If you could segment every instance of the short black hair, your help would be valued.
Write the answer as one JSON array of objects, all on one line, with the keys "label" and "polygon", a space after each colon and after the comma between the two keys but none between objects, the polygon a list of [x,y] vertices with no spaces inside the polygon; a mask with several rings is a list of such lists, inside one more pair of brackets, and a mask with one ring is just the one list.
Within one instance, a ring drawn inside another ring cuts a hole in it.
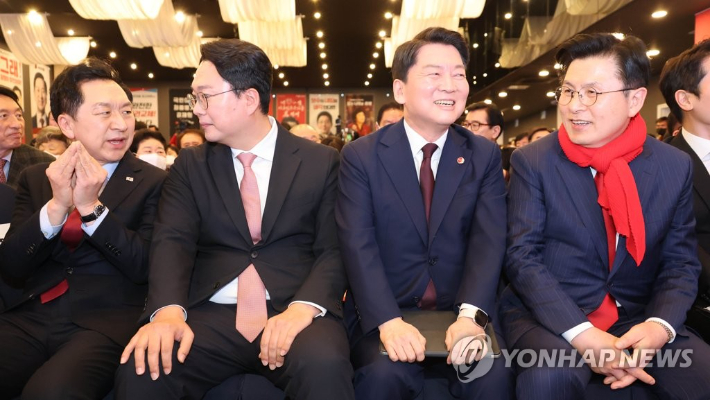
[{"label": "short black hair", "polygon": [[206,139],[204,131],[202,129],[194,128],[189,128],[184,130],[177,135],[177,147],[178,149],[182,149],[181,142],[182,139],[185,135],[190,134],[195,134],[201,137],[204,144],[205,141],[206,143]]},{"label": "short black hair", "polygon": [[212,63],[221,77],[230,84],[239,97],[244,90],[254,88],[259,94],[261,111],[264,115],[268,114],[271,93],[273,74],[273,67],[268,57],[261,48],[251,43],[237,39],[222,39],[210,42],[201,45],[201,55],[200,62],[207,61]]},{"label": "short black hair", "polygon": [[618,76],[622,81],[625,88],[634,89],[648,86],[651,71],[649,58],[646,53],[646,47],[642,40],[634,36],[626,35],[622,40],[609,33],[592,33],[590,34],[578,34],[562,43],[558,48],[555,59],[561,66],[560,82],[563,82],[568,68],[573,60],[594,57],[602,57],[609,56],[614,58],[617,64]]},{"label": "short black hair", "polygon": [[515,145],[516,144],[521,140],[529,137],[529,133],[528,132],[524,132],[515,136],[514,141]]},{"label": "short black hair", "polygon": [[19,99],[16,93],[11,89],[4,86],[0,85],[0,96],[3,96],[11,98],[21,109],[22,107],[19,103]]},{"label": "short black hair", "polygon": [[82,83],[98,80],[107,80],[115,82],[121,87],[128,97],[129,101],[133,102],[133,97],[129,88],[123,83],[118,72],[106,61],[93,57],[89,57],[79,64],[67,67],[59,74],[51,85],[50,94],[50,103],[52,115],[57,118],[62,114],[67,114],[73,118],[84,100],[81,88]]},{"label": "short black hair", "polygon": [[379,125],[381,121],[384,113],[389,110],[394,109],[396,109],[402,111],[403,109],[403,105],[396,102],[390,102],[381,106],[378,111],[377,118],[377,122]]},{"label": "short black hair", "polygon": [[332,115],[327,111],[321,111],[317,116],[316,121],[317,121],[323,116],[327,116],[331,123],[333,122]]},{"label": "short black hair", "polygon": [[416,63],[418,54],[421,48],[428,44],[439,44],[450,45],[456,48],[460,55],[464,66],[467,66],[469,61],[469,52],[468,47],[463,37],[458,32],[439,27],[434,27],[423,30],[412,39],[397,47],[394,56],[392,64],[392,73],[393,79],[398,79],[406,83],[408,71]]},{"label": "short black hair", "polygon": [[142,142],[148,139],[154,139],[159,141],[163,146],[166,151],[166,140],[160,132],[151,130],[147,128],[142,128],[144,129],[137,130],[134,135],[132,145],[131,143],[130,150],[132,153],[136,153],[141,142]]},{"label": "short black hair", "polygon": [[467,107],[469,113],[478,110],[482,110],[486,111],[487,115],[488,123],[490,127],[496,126],[500,126],[501,130],[500,135],[502,135],[504,131],[504,118],[502,113],[495,103],[487,104],[483,102],[479,102],[471,105]]},{"label": "short black hair", "polygon": [[[705,59],[710,56],[710,39],[706,39],[698,43],[691,48],[683,52],[677,56],[668,60],[664,66],[660,76],[659,85],[664,98],[673,115],[682,123],[683,119],[683,115],[682,110],[675,99],[675,93],[680,89],[698,96],[700,95],[699,86],[701,81],[710,71],[705,71],[702,64]],[[669,125],[669,130],[673,129]]]}]

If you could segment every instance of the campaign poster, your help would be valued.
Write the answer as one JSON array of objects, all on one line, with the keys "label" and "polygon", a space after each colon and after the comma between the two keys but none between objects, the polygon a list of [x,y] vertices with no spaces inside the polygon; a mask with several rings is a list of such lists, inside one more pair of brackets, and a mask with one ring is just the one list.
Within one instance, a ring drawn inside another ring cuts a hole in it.
[{"label": "campaign poster", "polygon": [[13,90],[18,95],[20,104],[24,107],[23,98],[24,100],[23,91],[23,74],[22,65],[18,60],[11,52],[1,49],[0,50],[0,85],[2,85]]},{"label": "campaign poster", "polygon": [[[309,124],[318,130],[321,134],[335,134],[335,121],[340,115],[339,94],[311,94],[309,97]],[[327,124],[320,124],[329,130],[327,132],[321,132],[318,119],[319,115],[324,119],[327,120],[329,115],[330,128]],[[326,115],[322,113],[328,113]]]},{"label": "campaign poster", "polygon": [[375,123],[374,96],[370,94],[346,94],[345,98],[346,114],[345,123],[348,128],[358,133],[359,137],[364,136],[374,131]]},{"label": "campaign poster", "polygon": [[306,94],[276,94],[276,120],[280,122],[287,117],[292,117],[296,119],[300,125],[306,123]]},{"label": "campaign poster", "polygon": [[50,116],[49,89],[51,84],[50,73],[50,66],[34,64],[29,66],[29,75],[31,91],[30,93],[31,101],[30,112],[31,110],[31,125],[34,136],[39,129],[50,125]]},{"label": "campaign poster", "polygon": [[147,126],[154,125],[158,125],[158,88],[130,88],[133,96],[133,110],[136,121],[140,121],[145,122]]}]

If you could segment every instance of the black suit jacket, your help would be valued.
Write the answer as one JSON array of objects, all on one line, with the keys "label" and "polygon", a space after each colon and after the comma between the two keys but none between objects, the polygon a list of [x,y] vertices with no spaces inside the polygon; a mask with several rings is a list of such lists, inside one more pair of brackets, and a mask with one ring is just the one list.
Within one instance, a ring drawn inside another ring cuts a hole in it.
[{"label": "black suit jacket", "polygon": [[21,175],[11,227],[0,251],[2,273],[23,284],[22,295],[7,305],[6,311],[35,298],[66,278],[69,284],[68,294],[72,304],[72,319],[77,325],[100,332],[124,346],[136,330],[136,322],[143,308],[147,289],[149,247],[162,184],[166,176],[165,172],[126,153],[98,199],[110,210],[92,236],[85,235],[77,249],[71,253],[60,239],[60,233],[47,241],[40,229],[39,216],[40,210],[52,197],[51,187],[45,171],[48,164],[31,166]]},{"label": "black suit jacket", "polygon": [[21,146],[13,150],[10,162],[9,172],[7,178],[7,184],[17,191],[17,188],[20,177],[20,173],[29,166],[41,163],[49,163],[55,160],[53,156],[38,150],[28,145],[22,144]]},{"label": "black suit jacket", "polygon": [[187,309],[208,300],[213,294],[236,278],[252,262],[270,294],[272,305],[278,312],[285,309],[294,300],[317,303],[335,316],[342,316],[341,303],[346,281],[338,248],[334,215],[339,157],[334,149],[297,137],[279,127],[265,208],[262,220],[262,240],[254,246],[250,236],[234,168],[231,149],[223,144],[209,143],[183,150],[170,170],[164,189],[155,226],[150,271],[150,289],[145,318],[162,306],[177,304]]},{"label": "black suit jacket", "polygon": [[710,295],[710,175],[702,161],[687,143],[682,134],[677,134],[670,143],[670,144],[690,155],[693,165],[693,205],[696,222],[695,229],[698,242],[698,255],[702,266],[702,270],[699,284],[700,294]]}]

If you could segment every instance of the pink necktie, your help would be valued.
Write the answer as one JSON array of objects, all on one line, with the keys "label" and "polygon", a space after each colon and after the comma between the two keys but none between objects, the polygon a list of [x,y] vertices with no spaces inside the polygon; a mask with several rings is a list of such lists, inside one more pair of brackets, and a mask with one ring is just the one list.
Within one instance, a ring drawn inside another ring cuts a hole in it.
[{"label": "pink necktie", "polygon": [[7,161],[8,160],[2,159],[0,159],[0,183],[7,183],[7,179],[5,174],[4,172],[4,168]]},{"label": "pink necktie", "polygon": [[[264,284],[252,263],[238,276],[238,286],[236,320],[236,328],[249,342],[253,342],[263,329],[267,323],[266,294]],[[241,182],[240,189],[243,204],[250,233],[254,244],[258,243],[261,239],[261,212],[259,192],[256,178],[251,166],[257,155],[249,153],[242,153],[237,156],[244,168],[244,174]]]}]

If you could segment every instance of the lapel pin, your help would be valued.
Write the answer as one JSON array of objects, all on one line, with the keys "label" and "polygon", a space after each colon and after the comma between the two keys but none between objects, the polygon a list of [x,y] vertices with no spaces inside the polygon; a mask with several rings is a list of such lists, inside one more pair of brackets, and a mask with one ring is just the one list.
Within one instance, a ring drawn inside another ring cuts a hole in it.
[{"label": "lapel pin", "polygon": [[463,164],[465,160],[464,159],[463,157],[458,157],[457,159],[457,163],[459,164]]},{"label": "lapel pin", "polygon": [[128,181],[133,182],[134,178],[132,177],[126,177],[126,181]]}]

